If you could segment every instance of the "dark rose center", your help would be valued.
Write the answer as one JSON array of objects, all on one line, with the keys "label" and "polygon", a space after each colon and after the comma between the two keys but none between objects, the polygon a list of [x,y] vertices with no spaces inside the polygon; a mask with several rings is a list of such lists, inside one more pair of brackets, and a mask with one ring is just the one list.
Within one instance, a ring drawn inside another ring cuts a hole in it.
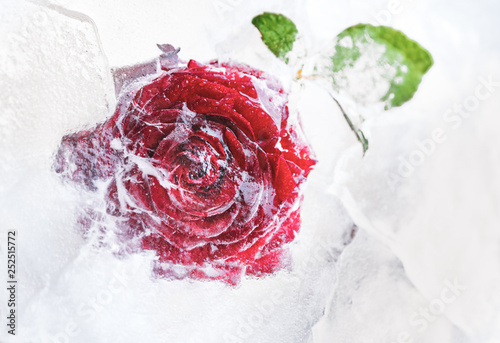
[{"label": "dark rose center", "polygon": [[176,181],[181,181],[190,186],[197,186],[203,188],[210,187],[216,183],[221,176],[220,163],[219,157],[207,145],[191,144],[189,145],[180,147],[180,151],[177,156],[182,172],[182,177]]}]

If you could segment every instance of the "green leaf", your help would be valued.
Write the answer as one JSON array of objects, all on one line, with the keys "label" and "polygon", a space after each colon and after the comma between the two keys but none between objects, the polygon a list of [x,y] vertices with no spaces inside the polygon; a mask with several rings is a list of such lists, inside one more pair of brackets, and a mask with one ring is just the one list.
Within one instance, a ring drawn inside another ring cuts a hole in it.
[{"label": "green leaf", "polygon": [[285,57],[288,52],[292,50],[298,31],[294,23],[282,14],[278,14],[266,12],[254,17],[252,20],[252,24],[260,31],[263,41],[266,45],[276,57],[283,59],[288,63],[288,61]]},{"label": "green leaf", "polygon": [[[360,76],[366,75],[365,82],[369,87],[365,91],[372,91],[369,89],[385,84],[384,93],[380,95],[379,100],[384,101],[386,109],[401,105],[413,97],[424,75],[434,63],[431,54],[416,42],[410,39],[402,32],[386,26],[374,26],[367,24],[359,24],[348,28],[339,34],[334,55],[332,56],[334,79],[334,85],[341,89],[343,84],[349,83],[349,73],[357,72],[357,83],[361,84]],[[356,94],[361,98],[364,94]]]}]

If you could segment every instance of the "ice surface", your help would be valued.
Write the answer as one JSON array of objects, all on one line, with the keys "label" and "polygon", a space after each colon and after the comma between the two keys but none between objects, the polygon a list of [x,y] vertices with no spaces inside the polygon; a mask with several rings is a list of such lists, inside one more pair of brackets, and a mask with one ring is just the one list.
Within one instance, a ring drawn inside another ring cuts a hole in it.
[{"label": "ice surface", "polygon": [[0,123],[2,130],[0,149],[2,156],[2,187],[14,186],[22,177],[23,172],[45,169],[52,163],[47,157],[53,153],[60,140],[60,135],[70,128],[101,119],[108,113],[108,108],[114,106],[114,100],[109,92],[112,83],[106,60],[102,54],[96,36],[95,28],[89,20],[82,15],[60,14],[53,9],[22,2],[7,1],[2,12],[2,48],[0,55],[2,66],[0,79],[2,92],[0,96],[2,110]]},{"label": "ice surface", "polygon": [[[146,6],[118,2],[54,0],[55,7],[6,0],[1,16],[0,85],[0,208],[2,245],[8,229],[19,231],[19,336],[12,338],[0,329],[1,342],[281,342],[285,343],[362,342],[405,342],[412,342],[497,342],[500,338],[500,235],[498,227],[500,157],[497,113],[499,105],[496,81],[500,79],[498,63],[499,4],[485,0],[472,7],[467,1],[402,1],[398,14],[390,13],[387,0],[336,2],[321,0],[299,1],[152,1]],[[114,91],[108,66],[93,25],[87,17],[69,10],[82,12],[94,19],[111,67],[127,70],[126,65],[146,62],[159,55],[155,43],[170,43],[181,48],[181,58],[205,61],[217,57],[235,59],[276,74],[288,83],[296,74],[271,55],[260,41],[258,31],[248,25],[252,16],[265,10],[284,13],[296,22],[312,55],[331,43],[335,34],[356,23],[367,22],[392,25],[432,52],[435,63],[412,100],[400,108],[371,117],[363,126],[371,147],[363,159],[360,146],[325,90],[308,80],[292,87],[291,107],[300,110],[304,130],[320,161],[309,180],[303,206],[303,227],[292,248],[293,267],[266,278],[245,280],[236,289],[217,282],[153,280],[150,273],[151,254],[137,254],[121,259],[82,240],[75,225],[78,210],[88,198],[62,183],[49,167],[62,135],[103,120],[114,106]],[[476,88],[483,83],[477,78],[492,79],[492,91],[467,118],[457,119],[454,104],[471,107]],[[432,150],[428,139],[441,127],[447,138],[426,155],[424,149]],[[450,296],[450,282],[464,286],[453,301],[444,302],[443,294]],[[439,311],[432,319],[422,322],[420,311]],[[0,293],[1,316],[5,313],[4,293]],[[353,222],[360,228],[352,237]],[[412,154],[415,166],[406,164]],[[425,155],[420,163],[418,148]]]},{"label": "ice surface", "polygon": [[[73,229],[76,194],[66,189],[51,171],[52,157],[64,133],[71,128],[80,127],[105,117],[114,105],[112,80],[106,60],[102,54],[93,24],[84,16],[26,2],[7,1],[2,3],[0,26],[1,33],[0,70],[0,184],[1,250],[4,257],[6,251],[5,240],[8,230],[16,230],[18,234],[18,273],[18,313],[19,317],[29,318],[29,308],[35,299],[43,299],[42,294],[51,294],[50,288],[77,254],[82,242],[77,232]],[[35,322],[25,321],[18,332],[20,339],[37,338],[27,332],[40,329]],[[1,312],[3,318],[7,308],[3,290]],[[3,343],[8,340],[6,330],[1,329],[0,339]],[[47,320],[45,313],[39,320]]]},{"label": "ice surface", "polygon": [[[399,65],[385,65],[380,62],[386,52],[386,48],[381,45],[358,42],[353,42],[351,37],[347,36],[338,42],[341,46],[347,46],[351,48],[354,44],[361,54],[361,57],[344,69],[334,74],[334,78],[336,85],[336,90],[346,94],[356,103],[363,105],[378,103],[388,92],[390,88],[390,80],[396,76]],[[327,56],[334,56],[331,52]],[[331,68],[331,64],[328,64],[329,68]]]},{"label": "ice surface", "polygon": [[[473,341],[484,342],[498,340],[500,236],[498,230],[499,186],[498,135],[493,132],[500,124],[494,110],[499,106],[496,87],[483,85],[500,78],[499,68],[495,63],[498,53],[490,48],[495,36],[484,32],[499,30],[489,19],[478,23],[484,35],[473,28],[475,24],[462,25],[466,18],[473,19],[476,7],[469,18],[460,6],[455,10],[440,5],[434,7],[419,41],[433,53],[435,64],[414,99],[404,107],[389,112],[366,124],[371,144],[369,153],[362,162],[355,151],[346,154],[338,166],[335,192],[341,196],[355,222],[379,237],[402,261],[409,278],[420,292],[431,302],[443,288],[445,280],[457,279],[467,288],[460,297],[446,308],[445,315]],[[450,63],[450,57],[463,56],[460,63]],[[424,8],[412,14],[414,18],[423,15]],[[478,88],[486,95],[482,100],[478,100]],[[443,48],[443,42],[452,40],[452,44]],[[397,16],[395,24],[403,22]]]},{"label": "ice surface", "polygon": [[[465,337],[463,332],[444,316],[433,315],[434,303],[423,296],[408,279],[401,261],[386,247],[379,241],[370,236],[364,231],[360,231],[351,245],[346,250],[342,256],[338,274],[338,284],[331,301],[330,309],[314,329],[314,342],[321,343],[336,342],[355,343],[382,342],[452,342],[461,343],[470,342]],[[443,290],[448,286],[443,285]]]},{"label": "ice surface", "polygon": [[[341,252],[351,239],[352,224],[336,197],[324,193],[320,171],[315,171],[311,177],[311,196],[304,200],[304,228],[297,239],[297,249],[293,250],[293,268],[266,278],[245,280],[236,289],[219,282],[154,280],[151,276],[152,253],[136,254],[120,260],[108,250],[95,248],[92,242],[84,242],[79,234],[77,221],[79,209],[90,203],[98,210],[95,200],[60,182],[51,170],[53,155],[63,134],[91,125],[107,116],[114,101],[108,97],[115,93],[109,82],[109,73],[90,22],[83,17],[62,11],[25,3],[9,10],[29,14],[33,11],[47,12],[52,26],[46,34],[42,28],[24,38],[40,40],[30,45],[35,49],[43,48],[45,37],[53,47],[45,54],[37,50],[25,52],[35,56],[39,65],[18,86],[29,98],[3,115],[6,121],[18,118],[18,126],[27,132],[16,139],[12,123],[2,127],[8,145],[1,156],[7,158],[16,151],[23,153],[41,149],[39,164],[31,158],[25,163],[15,155],[5,176],[18,179],[1,184],[8,191],[3,199],[6,224],[20,232],[20,241],[26,250],[20,253],[20,292],[26,300],[19,307],[19,339],[40,342],[138,342],[221,342],[305,342],[311,335],[311,327],[321,316],[335,281],[335,264]],[[66,70],[57,63],[67,54],[88,60]],[[70,40],[83,34],[88,41],[80,50],[74,51],[80,42]],[[68,42],[50,34],[58,29],[68,32]],[[90,82],[80,77],[80,67],[88,71]],[[13,58],[23,58],[23,53],[13,50]],[[18,77],[18,67],[6,68]],[[37,117],[31,116],[30,108],[38,108]],[[16,341],[2,332],[2,340]],[[16,175],[13,170],[26,171],[23,177]],[[40,119],[48,120],[46,126],[37,125]],[[29,141],[30,136],[40,140],[39,144]],[[37,70],[53,74],[37,76]],[[8,24],[5,29],[16,29],[15,24]],[[309,121],[309,125],[319,125],[318,121]],[[32,124],[37,130],[26,131]],[[24,86],[30,80],[34,87]],[[329,221],[317,221],[325,217]]]}]

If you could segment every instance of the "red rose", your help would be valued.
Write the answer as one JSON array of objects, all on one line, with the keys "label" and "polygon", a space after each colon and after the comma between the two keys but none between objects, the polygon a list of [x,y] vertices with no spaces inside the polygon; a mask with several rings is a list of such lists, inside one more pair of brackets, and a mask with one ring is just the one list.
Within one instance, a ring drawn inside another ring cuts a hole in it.
[{"label": "red rose", "polygon": [[56,158],[56,171],[90,190],[98,189],[98,181],[107,181],[108,213],[117,220],[126,237],[139,237],[142,248],[156,251],[158,258],[154,271],[168,277],[186,277],[220,279],[233,283],[244,273],[259,275],[276,271],[282,263],[283,244],[291,241],[300,226],[300,187],[314,164],[308,148],[290,123],[285,94],[279,84],[260,71],[244,66],[213,63],[205,66],[191,60],[186,66],[165,67],[159,76],[136,92],[129,92],[123,96],[113,117],[93,130],[75,133],[64,137]]}]

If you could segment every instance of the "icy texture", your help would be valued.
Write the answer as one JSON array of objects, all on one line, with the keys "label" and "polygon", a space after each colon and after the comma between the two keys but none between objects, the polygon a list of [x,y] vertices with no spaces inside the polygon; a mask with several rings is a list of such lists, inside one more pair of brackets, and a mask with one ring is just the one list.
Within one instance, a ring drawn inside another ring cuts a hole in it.
[{"label": "icy texture", "polygon": [[109,105],[113,106],[114,100],[109,92],[112,83],[108,67],[97,40],[94,25],[82,15],[61,14],[52,9],[23,2],[8,1],[2,14],[2,29],[0,57],[1,69],[0,86],[2,90],[0,95],[1,119],[0,153],[2,157],[0,176],[2,180],[0,191],[4,192],[21,180],[24,172],[46,169],[51,163],[49,158],[58,144],[58,137],[68,129],[90,123],[107,115]]},{"label": "icy texture", "polygon": [[[34,328],[28,319],[28,308],[32,303],[32,299],[43,298],[42,294],[48,294],[56,279],[64,275],[62,271],[78,252],[82,242],[77,232],[73,230],[75,201],[75,194],[63,188],[51,170],[53,154],[66,130],[88,124],[105,117],[114,105],[112,80],[107,63],[102,54],[93,24],[85,17],[22,1],[7,1],[2,4],[0,27],[1,32],[0,67],[0,178],[1,256],[5,260],[7,230],[18,230],[18,243],[17,276],[20,281],[18,285],[18,318],[25,316],[25,320],[18,319],[18,339],[34,338],[39,336],[29,336],[28,330]],[[6,301],[2,290],[0,312],[5,315]],[[6,330],[1,329],[0,341],[7,342]],[[4,328],[5,319],[1,319]]]},{"label": "icy texture", "polygon": [[[89,127],[109,115],[112,104],[107,98],[114,90],[108,86],[109,77],[100,55],[97,44],[86,49],[97,57],[88,62],[90,75],[102,73],[102,80],[93,84],[81,84],[82,80],[69,77],[79,72],[70,69],[70,75],[58,76],[62,69],[54,58],[39,70],[53,70],[55,75],[46,76],[48,84],[43,88],[22,88],[21,92],[38,98],[25,104],[26,108],[36,107],[37,99],[56,99],[40,109],[40,116],[52,121],[42,131],[32,132],[31,136],[43,140],[37,145],[22,141],[6,150],[5,155],[11,154],[17,149],[22,152],[43,148],[45,153],[36,169],[30,169],[16,161],[15,170],[27,173],[2,199],[7,226],[17,229],[25,247],[18,258],[26,262],[19,265],[20,293],[25,299],[19,307],[19,340],[41,342],[63,341],[80,342],[112,342],[118,340],[125,342],[221,342],[305,342],[311,335],[311,327],[321,316],[335,280],[335,262],[343,249],[351,240],[352,224],[336,197],[325,194],[320,173],[314,171],[311,180],[311,195],[304,199],[303,208],[304,224],[292,251],[293,258],[291,268],[262,279],[244,279],[237,288],[227,286],[220,282],[154,280],[151,274],[151,263],[154,257],[152,253],[134,254],[121,259],[113,253],[117,247],[103,248],[96,241],[84,242],[80,235],[78,213],[89,205],[97,209],[104,205],[67,185],[59,183],[50,167],[58,144],[65,133]],[[29,13],[31,7],[40,8],[52,14],[51,23],[56,26],[65,24],[64,20],[75,21],[67,30],[70,37],[77,36],[88,27],[93,28],[87,22],[37,6],[25,4],[16,11]],[[37,38],[47,37],[63,46],[57,52],[61,59],[79,43],[60,41],[39,29]],[[28,113],[15,108],[18,118],[22,118],[27,128],[34,120]],[[1,132],[13,137],[12,126],[5,126]],[[45,62],[45,55],[34,51],[37,61]],[[78,58],[87,58],[86,50],[78,52]],[[1,340],[14,342],[1,331]],[[16,174],[12,171],[5,176],[15,178]],[[310,121],[313,125],[321,126],[320,122]],[[11,120],[13,112],[4,118]],[[58,94],[65,94],[62,101]]]},{"label": "icy texture", "polygon": [[[315,343],[341,342],[346,343],[393,342],[406,342],[424,343],[433,341],[460,343],[473,342],[465,338],[464,333],[445,316],[440,313],[441,305],[450,306],[439,298],[430,301],[421,294],[407,278],[404,267],[396,256],[379,241],[368,235],[364,231],[360,231],[351,245],[347,248],[342,256],[338,274],[338,283],[333,296],[330,309],[313,330]],[[446,299],[458,298],[453,292],[461,295],[461,290],[454,288],[456,279],[443,284]]]},{"label": "icy texture", "polygon": [[161,56],[159,72],[133,83],[122,92],[117,109],[111,118],[91,129],[69,134],[63,138],[55,160],[55,171],[68,180],[106,201],[106,210],[100,211],[90,208],[81,221],[87,236],[107,236],[110,230],[127,246],[132,240],[141,241],[136,247],[156,251],[159,263],[155,265],[156,276],[218,279],[235,284],[243,274],[260,276],[274,272],[286,264],[283,245],[292,241],[300,226],[301,187],[316,162],[302,135],[300,128],[289,123],[296,113],[290,114],[286,105],[287,96],[275,78],[244,65],[211,63],[206,65],[191,60],[186,64],[174,61],[176,56]]},{"label": "icy texture", "polygon": [[[412,101],[407,105],[366,122],[363,128],[369,136],[370,150],[363,160],[357,147],[344,155],[336,171],[336,181],[332,191],[340,196],[355,222],[386,244],[402,261],[408,278],[430,303],[439,298],[447,280],[458,280],[466,289],[453,301],[445,307],[444,312],[439,318],[446,317],[453,323],[473,342],[493,342],[500,337],[499,327],[500,237],[498,226],[499,190],[499,141],[497,131],[500,122],[495,109],[500,105],[498,95],[500,71],[496,63],[499,51],[493,49],[494,35],[485,34],[499,28],[490,20],[481,20],[476,16],[487,9],[476,8],[469,14],[462,3],[456,10],[439,4],[432,8],[432,15],[426,19],[425,31],[415,31],[421,38],[416,39],[431,51],[436,63]],[[407,15],[394,16],[396,26],[411,35],[411,25],[405,30],[405,20],[411,20]],[[409,10],[413,18],[424,18],[427,10],[421,6]],[[426,332],[411,335],[412,339],[425,341]],[[490,4],[488,10],[499,11],[498,5]]]},{"label": "icy texture", "polygon": [[[267,278],[243,281],[238,288],[229,288],[218,282],[152,281],[149,273],[152,256],[145,254],[123,259],[84,243],[75,228],[76,210],[83,200],[50,172],[51,157],[63,135],[102,121],[109,113],[106,107],[113,90],[89,21],[23,2],[7,2],[2,13],[1,58],[1,192],[2,242],[8,228],[19,230],[20,334],[11,340],[1,329],[0,341],[48,342],[57,337],[60,342],[240,342],[397,342],[399,333],[409,331],[414,342],[497,342],[500,338],[499,242],[498,223],[499,193],[498,86],[467,119],[443,122],[443,114],[475,93],[479,76],[500,80],[498,43],[497,3],[485,0],[473,6],[467,1],[402,1],[397,14],[387,14],[389,1],[250,1],[152,1],[148,6],[138,3],[123,8],[123,1],[56,1],[60,4],[87,14],[95,20],[112,67],[128,70],[122,66],[149,60],[158,54],[155,43],[171,43],[182,48],[181,57],[206,61],[215,57],[232,58],[280,76],[285,82],[295,76],[265,48],[249,20],[263,10],[281,12],[291,18],[306,37],[305,46],[323,47],[345,28],[363,21],[395,26],[427,48],[436,60],[411,102],[364,123],[371,147],[363,160],[360,147],[327,94],[308,80],[292,102],[302,113],[303,127],[320,162],[310,176],[302,209],[304,225],[292,248],[293,268]],[[444,128],[448,138],[406,177],[386,178],[397,174],[401,161],[418,148],[414,140],[428,140],[435,128]],[[416,311],[439,305],[442,291],[454,280],[467,287],[422,331],[409,322]],[[338,267],[335,263],[353,225],[344,208],[360,228],[352,246],[346,250]],[[28,29],[36,23],[29,15],[40,8],[50,16],[49,28]],[[59,61],[84,58],[86,64],[67,64]],[[81,77],[82,65],[93,82]],[[4,293],[0,294],[0,309],[4,314]],[[52,27],[63,27],[59,38]]]},{"label": "icy texture", "polygon": [[[381,44],[367,43],[358,41],[354,42],[350,36],[347,36],[338,41],[340,45],[350,49],[354,46],[358,49],[361,56],[354,62],[349,60],[346,67],[334,74],[333,78],[335,83],[336,90],[351,97],[356,103],[364,105],[377,103],[386,95],[390,87],[390,82],[395,76],[400,66],[395,64],[383,64],[382,61],[386,53],[386,47]],[[332,67],[330,61],[325,72],[327,74]],[[332,52],[326,57],[331,59]]]}]

